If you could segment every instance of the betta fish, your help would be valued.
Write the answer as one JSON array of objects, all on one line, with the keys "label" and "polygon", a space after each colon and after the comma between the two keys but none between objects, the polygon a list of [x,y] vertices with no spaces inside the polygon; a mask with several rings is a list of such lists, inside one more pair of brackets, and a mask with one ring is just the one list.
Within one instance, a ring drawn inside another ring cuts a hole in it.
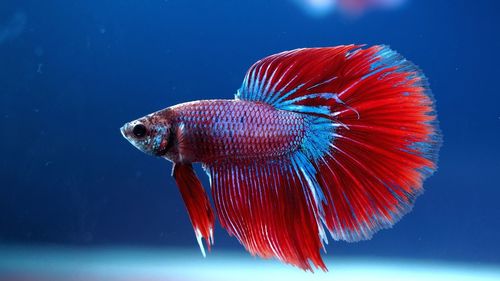
[{"label": "betta fish", "polygon": [[376,231],[390,227],[411,209],[417,197],[423,190],[423,181],[436,170],[441,138],[433,99],[426,78],[419,68],[386,46],[367,47],[355,45],[297,49],[268,56],[251,66],[234,98],[193,101],[172,106],[125,124],[121,129],[123,136],[138,149],[148,154],[164,158],[174,163],[172,174],[186,207],[202,252],[205,256],[204,243],[209,249],[212,244],[215,216],[209,199],[193,168],[193,163],[200,163],[209,177],[211,196],[220,225],[239,241],[252,255],[264,258],[274,258],[306,270],[327,269],[319,251],[328,242],[327,232],[334,239],[352,242],[369,239]]}]

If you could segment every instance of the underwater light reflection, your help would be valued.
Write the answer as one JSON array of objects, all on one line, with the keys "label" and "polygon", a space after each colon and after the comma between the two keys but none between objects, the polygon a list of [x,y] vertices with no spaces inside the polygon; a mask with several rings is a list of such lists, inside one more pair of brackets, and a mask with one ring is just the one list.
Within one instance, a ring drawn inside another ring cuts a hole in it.
[{"label": "underwater light reflection", "polygon": [[134,280],[163,281],[177,280],[188,281],[196,280],[239,281],[267,281],[286,280],[290,281],[325,280],[362,281],[366,280],[431,281],[489,281],[500,280],[500,268],[496,266],[477,266],[477,264],[457,263],[448,263],[430,260],[427,261],[354,257],[337,257],[325,260],[331,269],[326,273],[319,271],[315,273],[305,272],[293,267],[284,265],[276,261],[267,261],[253,258],[249,256],[220,251],[211,253],[204,259],[199,252],[170,249],[159,250],[116,248],[97,249],[89,250],[62,248],[20,248],[8,247],[0,249],[0,280],[5,281],[78,281],[82,280],[89,281],[105,280],[112,281],[130,281]]}]

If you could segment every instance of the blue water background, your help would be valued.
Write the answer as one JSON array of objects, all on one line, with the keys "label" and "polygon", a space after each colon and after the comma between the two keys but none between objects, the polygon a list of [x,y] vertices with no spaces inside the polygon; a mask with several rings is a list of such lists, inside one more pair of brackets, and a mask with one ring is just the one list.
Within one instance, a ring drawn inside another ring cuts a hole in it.
[{"label": "blue water background", "polygon": [[[328,46],[353,43],[388,44],[421,67],[429,78],[435,97],[444,140],[438,172],[425,183],[426,193],[418,199],[414,210],[392,229],[379,232],[371,241],[352,244],[342,242],[332,243],[327,247],[329,257],[348,256],[399,257],[500,264],[500,181],[500,109],[499,74],[500,26],[498,1],[410,0],[408,4],[394,11],[372,12],[356,19],[336,14],[321,18],[311,17],[290,2],[279,0],[162,1],[4,0],[0,4],[0,65],[0,244],[59,245],[83,247],[118,246],[197,248],[194,234],[181,199],[170,175],[171,163],[140,153],[122,138],[118,128],[125,122],[174,104],[198,99],[231,98],[240,84],[247,68],[258,59],[270,54],[299,47]],[[245,250],[217,225],[215,249]],[[207,188],[208,184],[204,174],[199,173]]]}]

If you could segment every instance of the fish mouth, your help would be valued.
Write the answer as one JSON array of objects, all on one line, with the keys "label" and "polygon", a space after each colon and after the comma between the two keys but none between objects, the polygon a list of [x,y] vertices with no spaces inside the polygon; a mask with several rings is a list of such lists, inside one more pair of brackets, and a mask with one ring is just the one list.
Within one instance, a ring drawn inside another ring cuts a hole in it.
[{"label": "fish mouth", "polygon": [[128,127],[128,124],[123,125],[120,129],[120,131],[122,135],[125,139],[129,140],[129,137],[128,137],[126,132]]}]

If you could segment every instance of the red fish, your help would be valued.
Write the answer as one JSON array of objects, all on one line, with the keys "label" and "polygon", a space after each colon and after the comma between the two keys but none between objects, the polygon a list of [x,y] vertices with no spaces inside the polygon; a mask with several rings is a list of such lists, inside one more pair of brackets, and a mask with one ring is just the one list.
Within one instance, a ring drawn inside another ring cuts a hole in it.
[{"label": "red fish", "polygon": [[213,242],[214,214],[208,197],[192,167],[192,163],[201,163],[210,179],[212,197],[219,223],[252,254],[265,258],[275,258],[306,270],[327,269],[319,252],[327,241],[327,231],[334,240],[355,241],[369,239],[379,230],[390,227],[411,209],[417,196],[422,193],[422,182],[435,171],[441,139],[432,97],[425,77],[417,67],[386,46],[363,47],[355,45],[333,47],[299,49],[272,55],[257,62],[248,71],[234,100],[202,100],[176,105],[125,124],[121,129],[123,136],[143,152],[167,159],[174,163],[173,174],[188,211],[197,239],[204,254],[202,238],[209,247]]}]

